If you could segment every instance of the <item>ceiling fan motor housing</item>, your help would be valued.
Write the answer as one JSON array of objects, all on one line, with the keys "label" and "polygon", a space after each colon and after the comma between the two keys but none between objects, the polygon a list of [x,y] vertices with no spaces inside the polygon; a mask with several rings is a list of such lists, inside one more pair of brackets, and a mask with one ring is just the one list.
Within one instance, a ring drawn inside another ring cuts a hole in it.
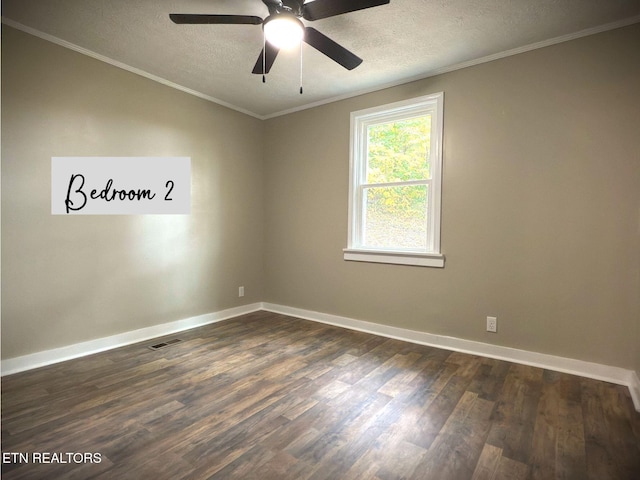
[{"label": "ceiling fan motor housing", "polygon": [[268,7],[270,15],[277,13],[289,12],[299,18],[303,16],[303,11],[302,7],[304,3],[304,0],[263,0],[263,3]]}]

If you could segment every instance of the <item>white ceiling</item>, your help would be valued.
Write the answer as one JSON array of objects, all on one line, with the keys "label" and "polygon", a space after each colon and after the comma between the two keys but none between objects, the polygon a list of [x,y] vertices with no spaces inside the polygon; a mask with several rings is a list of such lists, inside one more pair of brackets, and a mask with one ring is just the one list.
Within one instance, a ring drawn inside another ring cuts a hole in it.
[{"label": "white ceiling", "polygon": [[254,25],[175,25],[169,20],[168,13],[233,14],[267,16],[267,9],[261,0],[2,0],[2,16],[5,23],[73,48],[260,118],[264,118],[428,76],[475,63],[640,21],[640,0],[391,0],[390,4],[307,23],[364,59],[363,65],[349,72],[306,44],[303,49],[303,71],[304,95],[299,94],[299,52],[280,53],[265,83],[251,72],[262,47],[262,27]]}]

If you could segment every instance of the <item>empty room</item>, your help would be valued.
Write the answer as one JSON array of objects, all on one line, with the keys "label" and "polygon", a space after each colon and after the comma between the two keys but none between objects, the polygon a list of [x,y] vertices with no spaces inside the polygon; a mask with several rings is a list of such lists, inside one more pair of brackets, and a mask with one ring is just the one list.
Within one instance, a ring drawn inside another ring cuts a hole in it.
[{"label": "empty room", "polygon": [[1,439],[3,479],[204,479],[351,480],[640,479],[640,0],[500,0],[452,2],[422,0],[3,0],[1,50]]}]

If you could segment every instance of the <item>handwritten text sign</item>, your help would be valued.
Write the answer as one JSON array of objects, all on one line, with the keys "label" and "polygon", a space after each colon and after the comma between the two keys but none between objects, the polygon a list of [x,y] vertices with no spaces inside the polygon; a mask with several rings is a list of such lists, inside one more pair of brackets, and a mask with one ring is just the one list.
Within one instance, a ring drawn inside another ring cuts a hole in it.
[{"label": "handwritten text sign", "polygon": [[52,185],[51,192],[51,209],[53,215],[109,215],[164,214],[190,214],[191,204],[191,163],[189,157],[52,157],[51,172]]}]

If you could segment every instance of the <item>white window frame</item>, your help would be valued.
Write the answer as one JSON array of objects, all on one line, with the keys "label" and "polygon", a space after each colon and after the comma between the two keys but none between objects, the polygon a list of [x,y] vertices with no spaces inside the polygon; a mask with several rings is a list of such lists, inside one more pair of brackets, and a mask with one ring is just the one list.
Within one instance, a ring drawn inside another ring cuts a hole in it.
[{"label": "white window frame", "polygon": [[[351,113],[350,134],[351,139],[350,152],[349,212],[348,233],[348,245],[343,251],[345,260],[436,267],[444,268],[444,257],[440,249],[442,169],[443,157],[443,106],[444,92],[439,92],[417,98],[357,111]],[[364,247],[361,242],[364,223],[364,189],[369,186],[403,186],[420,184],[428,185],[427,222],[427,245],[425,249],[408,249],[404,248],[390,249],[383,248],[375,249]],[[431,114],[431,149],[430,156],[431,178],[426,180],[373,184],[367,184],[367,169],[368,139],[367,128],[372,125],[410,118],[427,114]]]}]

